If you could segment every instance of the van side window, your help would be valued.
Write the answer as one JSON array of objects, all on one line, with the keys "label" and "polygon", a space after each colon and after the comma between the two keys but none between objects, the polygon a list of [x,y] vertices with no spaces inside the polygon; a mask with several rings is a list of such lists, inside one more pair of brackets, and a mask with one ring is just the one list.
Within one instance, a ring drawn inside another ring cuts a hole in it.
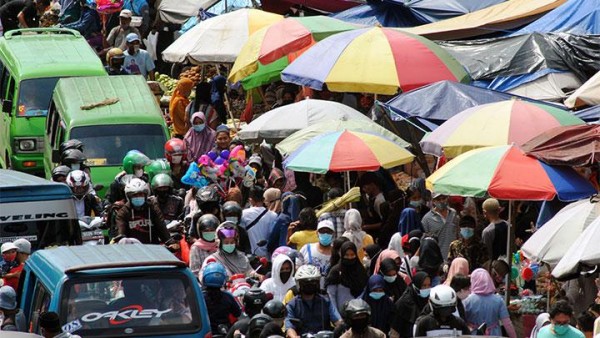
[{"label": "van side window", "polygon": [[[61,125],[60,127],[60,122],[56,132],[56,137],[55,144],[57,147],[61,144],[62,144],[65,132],[64,128]],[[57,120],[60,120],[60,118],[57,118]]]},{"label": "van side window", "polygon": [[[45,128],[47,136],[48,135],[52,135],[51,132],[52,132],[51,128],[53,120],[57,117],[54,116],[58,115],[56,113],[54,104],[52,103],[49,110],[48,116],[46,120],[46,128]],[[49,139],[52,140],[52,138]]]},{"label": "van side window", "polygon": [[8,93],[9,83],[11,78],[9,73],[7,69],[5,67],[2,72],[1,84],[0,89],[2,97],[1,97],[4,101],[4,99],[8,99]]},{"label": "van side window", "polygon": [[48,310],[51,298],[50,294],[44,286],[39,282],[38,282],[34,291],[33,304],[31,315],[31,326],[32,332],[39,333],[39,318],[40,314]]},{"label": "van side window", "polygon": [[51,127],[49,137],[51,144],[51,148],[54,149],[56,148],[56,141],[57,131],[59,130],[59,126],[60,118],[57,112],[51,116]]}]

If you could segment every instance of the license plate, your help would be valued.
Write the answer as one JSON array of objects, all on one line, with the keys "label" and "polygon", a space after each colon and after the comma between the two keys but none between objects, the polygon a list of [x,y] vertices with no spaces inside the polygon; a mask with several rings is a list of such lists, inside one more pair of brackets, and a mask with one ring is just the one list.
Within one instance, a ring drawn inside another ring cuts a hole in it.
[{"label": "license plate", "polygon": [[89,166],[99,166],[106,165],[107,161],[107,159],[105,158],[89,158],[91,159],[87,159],[85,163]]}]

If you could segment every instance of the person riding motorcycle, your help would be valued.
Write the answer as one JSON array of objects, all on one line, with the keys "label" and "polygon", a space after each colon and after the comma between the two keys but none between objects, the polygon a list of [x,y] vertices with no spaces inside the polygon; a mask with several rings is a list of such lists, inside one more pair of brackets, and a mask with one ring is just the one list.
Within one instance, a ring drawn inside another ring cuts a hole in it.
[{"label": "person riding motorcycle", "polygon": [[[185,213],[187,218],[193,218],[196,213],[200,213],[201,215],[212,214],[219,217],[220,213],[220,197],[217,186],[213,184],[201,188],[197,190],[194,201],[187,207]],[[188,233],[188,237],[198,239],[199,237],[196,227],[190,227]]]},{"label": "person riding motorcycle", "polygon": [[265,305],[262,310],[263,313],[271,317],[274,323],[276,323],[279,327],[283,327],[284,323],[284,320],[286,316],[286,307],[281,301],[275,300],[269,300]]},{"label": "person riding motorcycle", "polygon": [[150,197],[160,208],[164,219],[167,224],[174,220],[180,219],[183,214],[184,208],[184,202],[182,198],[173,194],[172,193],[173,182],[170,176],[164,173],[160,173],[152,178],[151,185],[153,196]]},{"label": "person riding motorcycle", "polygon": [[251,318],[245,336],[249,338],[259,338],[263,330],[266,325],[272,322],[272,318],[265,314],[261,313],[256,315]]},{"label": "person riding motorcycle", "polygon": [[145,172],[146,172],[148,176],[149,182],[152,182],[153,178],[157,175],[162,173],[170,176],[171,170],[169,163],[165,160],[163,159],[159,159],[157,160],[153,160],[147,167],[146,165]]},{"label": "person riding motorcycle", "polygon": [[255,272],[250,264],[248,259],[245,254],[237,249],[239,237],[238,236],[237,227],[232,222],[223,222],[217,230],[217,236],[219,240],[219,249],[214,253],[207,257],[203,264],[204,267],[211,262],[216,261],[224,265],[230,277],[236,274],[243,274],[247,277],[262,277]]},{"label": "person riding motorcycle", "polygon": [[238,317],[242,316],[242,310],[232,294],[228,292],[221,290],[227,280],[227,272],[224,266],[216,261],[207,265],[204,270],[202,278],[203,292],[211,327],[212,334],[222,334],[219,326],[226,326],[228,330],[232,324],[236,322]]},{"label": "person riding motorcycle", "polygon": [[100,216],[102,212],[102,208],[97,197],[91,193],[91,188],[89,176],[83,170],[74,170],[69,172],[66,178],[66,182],[72,191],[78,218],[81,218],[85,216]]},{"label": "person riding motorcycle", "polygon": [[242,208],[237,202],[233,201],[226,201],[221,208],[221,212],[224,219],[227,221],[234,223],[237,227],[239,235],[239,246],[240,250],[248,254],[252,253],[251,246],[248,234],[245,228],[241,227],[240,225],[242,214]]},{"label": "person riding motorcycle", "polygon": [[61,152],[60,161],[60,165],[68,166],[72,170],[84,170],[89,176],[90,168],[84,164],[87,159],[81,150],[73,148],[69,148]]},{"label": "person riding motorcycle", "polygon": [[52,170],[52,174],[51,179],[53,182],[66,183],[66,180],[67,176],[71,170],[68,166],[64,165],[59,165]]},{"label": "person riding motorcycle", "polygon": [[106,72],[110,75],[129,75],[123,67],[125,58],[123,51],[119,48],[111,48],[106,54],[106,61],[107,65],[105,67]]},{"label": "person riding motorcycle", "polygon": [[371,309],[367,302],[359,298],[357,299],[353,299],[347,302],[344,306],[344,321],[350,329],[340,336],[346,338],[385,338],[387,335],[380,330],[369,325],[370,323]]},{"label": "person riding motorcycle", "polygon": [[147,174],[144,171],[144,167],[150,164],[151,160],[145,155],[139,151],[135,150],[130,150],[123,158],[123,171],[117,174],[114,181],[110,184],[110,189],[107,195],[107,200],[112,203],[126,199],[124,188],[125,188],[124,179],[126,175],[131,175],[136,178],[143,180],[145,182],[149,182]]},{"label": "person riding motorcycle", "polygon": [[182,182],[181,184],[181,179],[185,174],[188,170],[189,164],[187,160],[187,149],[186,144],[183,140],[176,138],[172,138],[165,143],[164,147],[166,160],[169,162],[171,169],[171,175],[175,183],[175,189],[186,188],[186,187]]},{"label": "person riding motorcycle", "polygon": [[439,285],[431,289],[429,299],[429,304],[431,312],[426,315],[419,317],[416,323],[416,336],[437,336],[446,333],[451,334],[455,331],[460,332],[464,335],[470,335],[470,330],[466,323],[459,317],[454,315],[456,311],[457,295],[452,287],[445,285]]},{"label": "person riding motorcycle", "polygon": [[204,260],[210,255],[217,251],[218,247],[218,243],[216,240],[216,230],[220,223],[218,218],[214,215],[210,214],[202,215],[198,214],[194,219],[192,225],[193,227],[197,228],[197,233],[200,234],[198,239],[192,244],[190,251],[190,269],[194,274],[198,274],[200,271]]},{"label": "person riding motorcycle", "polygon": [[125,192],[127,201],[118,211],[116,217],[116,226],[120,236],[135,238],[144,244],[156,244],[167,242],[170,238],[169,234],[165,225],[162,213],[159,207],[156,203],[148,199],[149,191],[147,183],[138,178],[134,178],[129,181],[125,188]]},{"label": "person riding motorcycle", "polygon": [[244,293],[242,300],[244,314],[230,327],[226,338],[232,338],[236,336],[236,331],[240,333],[247,332],[251,319],[255,316],[261,313],[268,300],[268,295],[263,290],[256,287],[252,287]]}]

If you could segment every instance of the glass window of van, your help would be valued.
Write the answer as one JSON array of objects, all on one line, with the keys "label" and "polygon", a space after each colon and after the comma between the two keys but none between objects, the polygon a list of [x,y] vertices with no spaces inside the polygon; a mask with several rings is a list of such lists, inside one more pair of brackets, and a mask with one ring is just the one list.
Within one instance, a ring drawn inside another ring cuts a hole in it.
[{"label": "glass window of van", "polygon": [[71,281],[66,285],[63,293],[64,297],[61,301],[61,323],[65,323],[72,333],[85,337],[115,336],[126,334],[173,334],[197,332],[201,329],[201,320],[195,291],[186,275],[175,272],[165,272],[152,274],[145,271],[144,275],[116,276],[111,278],[96,276],[78,278]]},{"label": "glass window of van", "polygon": [[17,109],[17,116],[22,117],[43,116],[47,115],[51,100],[53,91],[59,78],[40,78],[34,79],[24,80],[20,82],[19,95]]}]

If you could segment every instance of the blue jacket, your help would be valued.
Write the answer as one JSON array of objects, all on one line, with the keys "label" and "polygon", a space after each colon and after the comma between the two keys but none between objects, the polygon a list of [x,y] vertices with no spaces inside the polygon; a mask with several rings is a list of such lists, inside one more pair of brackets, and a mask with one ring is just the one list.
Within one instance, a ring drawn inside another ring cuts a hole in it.
[{"label": "blue jacket", "polygon": [[286,192],[281,196],[282,202],[282,210],[275,220],[273,225],[272,225],[267,247],[270,254],[278,247],[287,245],[286,240],[288,227],[291,222],[298,220],[298,216],[301,208],[300,199],[294,193]]},{"label": "blue jacket", "polygon": [[70,28],[78,31],[87,39],[91,38],[93,33],[99,33],[101,30],[101,23],[99,15],[97,11],[88,7],[83,7],[82,10],[81,17],[77,21],[64,25],[65,28]]}]

